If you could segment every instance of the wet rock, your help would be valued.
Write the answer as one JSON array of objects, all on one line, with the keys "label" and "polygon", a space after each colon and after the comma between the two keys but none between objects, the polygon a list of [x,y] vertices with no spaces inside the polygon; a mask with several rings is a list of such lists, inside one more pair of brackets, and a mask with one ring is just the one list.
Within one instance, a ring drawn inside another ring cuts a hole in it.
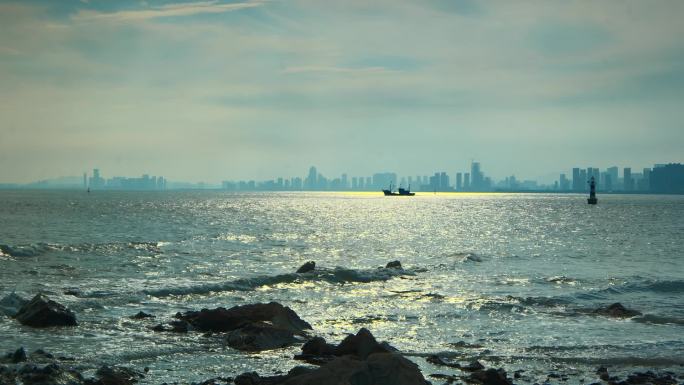
[{"label": "wet rock", "polygon": [[183,314],[177,314],[176,317],[189,323],[196,329],[200,331],[225,332],[234,330],[255,322],[269,322],[275,327],[288,330],[295,334],[303,334],[304,330],[311,329],[311,325],[302,319],[291,309],[275,302],[265,304],[252,304],[234,307],[227,309],[220,307],[212,310],[204,309],[198,312],[187,312]]},{"label": "wet rock", "polygon": [[155,316],[151,314],[143,312],[144,311],[139,311],[138,313],[130,317],[132,319],[142,319],[151,318],[155,318]]},{"label": "wet rock", "polygon": [[677,379],[673,375],[669,373],[659,374],[649,371],[644,373],[640,372],[636,372],[632,374],[628,375],[627,379],[619,382],[615,382],[615,385],[634,385],[641,384],[664,385],[674,385],[678,383]]},{"label": "wet rock", "polygon": [[233,378],[229,377],[216,377],[218,378],[214,378],[198,383],[192,383],[192,385],[224,385],[233,384]]},{"label": "wet rock", "polygon": [[349,355],[353,355],[363,360],[373,353],[388,353],[392,351],[392,348],[387,345],[383,345],[377,342],[373,335],[366,328],[361,328],[356,335],[350,334],[334,349],[334,355],[338,356]]},{"label": "wet rock", "polygon": [[144,377],[144,375],[132,369],[124,367],[118,367],[102,366],[96,373],[97,379],[85,381],[89,385],[131,385],[137,382]]},{"label": "wet rock", "polygon": [[335,349],[333,345],[326,343],[325,339],[321,337],[316,337],[306,342],[302,347],[302,355],[319,356],[330,356],[334,355]]},{"label": "wet rock", "polygon": [[460,364],[448,361],[446,359],[441,357],[437,355],[431,355],[426,358],[426,361],[435,365],[455,368],[459,368],[460,370]]},{"label": "wet rock", "polygon": [[83,385],[84,381],[83,376],[77,371],[73,369],[63,367],[55,363],[44,365],[25,364],[21,367],[5,368],[0,373],[0,384],[44,385]]},{"label": "wet rock", "polygon": [[52,300],[41,294],[37,294],[34,298],[23,306],[21,308],[15,317],[19,322],[25,325],[35,327],[66,326],[77,326],[76,318],[74,313],[64,306]]},{"label": "wet rock", "polygon": [[12,363],[17,363],[22,362],[27,360],[27,355],[25,349],[21,347],[15,351],[15,352],[11,354],[10,358]]},{"label": "wet rock", "polygon": [[486,370],[478,371],[472,373],[469,378],[473,382],[478,384],[487,385],[513,385],[510,379],[508,379],[506,372],[502,369],[495,369],[491,368]]},{"label": "wet rock", "polygon": [[300,274],[302,273],[306,273],[314,270],[315,268],[315,261],[310,261],[305,263],[295,272]]},{"label": "wet rock", "polygon": [[257,323],[252,323],[230,332],[226,338],[226,341],[230,347],[244,351],[258,351],[269,350],[284,347],[296,342],[298,342],[291,331],[275,327],[269,324],[262,322]]},{"label": "wet rock", "polygon": [[619,303],[614,303],[604,308],[595,309],[594,313],[605,316],[617,318],[628,318],[638,316],[643,314],[637,310],[628,309]]},{"label": "wet rock", "polygon": [[385,268],[389,268],[402,269],[402,266],[400,261],[398,260],[393,260],[395,261],[391,261],[386,264]]},{"label": "wet rock", "polygon": [[421,385],[427,384],[417,365],[397,353],[373,353],[368,356],[366,360],[360,360],[351,356],[337,357],[332,361],[316,369],[296,368],[284,376],[261,377],[255,373],[248,373],[238,376],[235,380],[235,385],[317,385],[321,384],[332,385]]},{"label": "wet rock", "polygon": [[0,301],[0,313],[5,315],[11,317],[15,316],[24,305],[29,302],[29,301],[21,297],[14,292],[13,292],[3,297]]}]

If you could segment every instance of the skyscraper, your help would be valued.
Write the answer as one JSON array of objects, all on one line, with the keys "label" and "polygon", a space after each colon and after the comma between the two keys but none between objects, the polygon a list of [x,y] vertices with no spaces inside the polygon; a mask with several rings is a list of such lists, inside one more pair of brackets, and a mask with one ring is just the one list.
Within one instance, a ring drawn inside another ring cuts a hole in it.
[{"label": "skyscraper", "polygon": [[461,191],[463,190],[462,179],[463,176],[462,173],[458,172],[457,174],[456,172],[456,189],[457,191]]},{"label": "skyscraper", "polygon": [[632,178],[631,171],[631,167],[627,167],[623,169],[623,189],[626,191],[632,191],[634,187],[634,182]]},{"label": "skyscraper", "polygon": [[308,190],[315,190],[318,184],[318,177],[316,168],[313,166],[309,168],[309,173],[304,182],[304,188]]},{"label": "skyscraper", "polygon": [[464,191],[469,191],[471,190],[470,183],[470,173],[465,173],[464,176],[464,185],[463,187]]},{"label": "skyscraper", "polygon": [[584,181],[581,180],[580,169],[576,167],[572,169],[573,173],[572,180],[572,190],[575,191],[582,191],[583,187]]}]

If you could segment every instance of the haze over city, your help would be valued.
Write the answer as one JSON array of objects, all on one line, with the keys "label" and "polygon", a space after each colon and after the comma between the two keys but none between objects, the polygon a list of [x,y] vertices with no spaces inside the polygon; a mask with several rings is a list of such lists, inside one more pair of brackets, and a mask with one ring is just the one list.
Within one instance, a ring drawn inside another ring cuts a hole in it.
[{"label": "haze over city", "polygon": [[97,166],[111,175],[139,175],[152,171],[169,179],[218,183],[223,180],[262,179],[303,174],[312,163],[329,175],[369,175],[380,170],[395,170],[407,175],[423,175],[434,170],[467,170],[472,159],[480,161],[497,181],[509,175],[551,181],[574,166],[651,168],[656,163],[682,162],[684,78],[682,1],[521,2],[430,1],[320,2],[308,1],[186,2],[160,1],[29,1],[0,3],[0,182],[24,183],[62,175],[78,175]]}]

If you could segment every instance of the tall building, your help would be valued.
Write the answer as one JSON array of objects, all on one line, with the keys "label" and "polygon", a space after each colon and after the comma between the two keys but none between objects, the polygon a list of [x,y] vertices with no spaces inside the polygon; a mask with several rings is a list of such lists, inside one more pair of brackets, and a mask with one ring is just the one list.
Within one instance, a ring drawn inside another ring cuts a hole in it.
[{"label": "tall building", "polygon": [[623,185],[624,185],[623,189],[626,191],[633,191],[634,187],[634,182],[632,178],[631,169],[632,168],[628,167],[623,169]]},{"label": "tall building", "polygon": [[479,190],[483,189],[484,177],[480,169],[480,163],[473,161],[471,164],[471,188],[474,190]]},{"label": "tall building", "polygon": [[558,185],[559,190],[563,191],[567,191],[570,190],[570,181],[567,179],[566,174],[562,173],[559,178],[559,187]]},{"label": "tall building", "polygon": [[652,192],[659,193],[680,194],[684,194],[684,165],[680,164],[668,164],[666,165],[658,165],[654,167],[649,176],[650,190]]},{"label": "tall building", "polygon": [[308,190],[315,190],[318,184],[318,177],[316,168],[313,165],[309,170],[308,176],[306,178],[304,182],[304,188]]},{"label": "tall building", "polygon": [[583,190],[583,187],[584,181],[581,180],[580,168],[575,167],[572,171],[573,172],[572,177],[572,190],[578,192]]},{"label": "tall building", "polygon": [[612,188],[617,188],[618,186],[619,174],[619,170],[617,166],[613,166],[608,168],[607,167],[606,173],[611,176],[610,177],[612,186]]},{"label": "tall building", "polygon": [[463,177],[462,173],[458,172],[457,174],[456,172],[456,186],[455,186],[457,191],[462,191],[463,189],[463,183],[462,179]]},{"label": "tall building", "polygon": [[588,180],[587,170],[583,169],[580,169],[579,179],[581,182],[580,190],[578,191],[586,191],[589,189],[588,184]]},{"label": "tall building", "polygon": [[463,187],[464,191],[469,191],[471,190],[470,179],[470,173],[465,173],[464,176],[464,182]]}]

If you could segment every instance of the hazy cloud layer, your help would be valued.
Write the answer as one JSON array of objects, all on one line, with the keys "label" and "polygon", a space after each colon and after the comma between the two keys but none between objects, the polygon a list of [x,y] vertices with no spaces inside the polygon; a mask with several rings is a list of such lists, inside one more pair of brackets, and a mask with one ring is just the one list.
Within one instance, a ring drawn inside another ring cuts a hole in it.
[{"label": "hazy cloud layer", "polygon": [[414,1],[396,0],[335,2],[306,0],[166,2],[162,1],[46,1],[0,3],[0,181],[23,182],[56,175],[75,175],[96,166],[107,176],[149,173],[192,181],[303,175],[312,163],[327,175],[364,175],[383,169],[414,175],[465,169],[472,157],[482,161],[484,170],[499,178],[513,172],[521,178],[554,174],[575,165],[602,167],[613,165],[644,167],[656,162],[683,161],[684,35],[684,1]]}]

